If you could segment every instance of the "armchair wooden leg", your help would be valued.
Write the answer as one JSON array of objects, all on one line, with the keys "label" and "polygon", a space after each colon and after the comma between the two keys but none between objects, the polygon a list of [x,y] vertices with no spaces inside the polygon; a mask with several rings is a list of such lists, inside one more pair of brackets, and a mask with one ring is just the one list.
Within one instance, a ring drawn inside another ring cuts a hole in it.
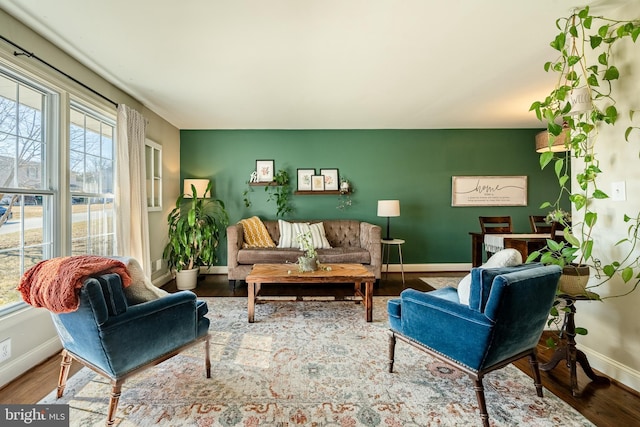
[{"label": "armchair wooden leg", "polygon": [[106,425],[108,427],[113,426],[115,422],[115,417],[119,400],[121,393],[122,382],[116,380],[112,383],[113,385],[109,404]]},{"label": "armchair wooden leg", "polygon": [[392,331],[389,335],[389,348],[388,346],[389,352],[388,372],[392,373],[393,372],[394,362],[395,353],[396,337],[395,335]]},{"label": "armchair wooden leg", "polygon": [[210,351],[210,337],[207,335],[205,342],[205,360],[206,376],[207,378],[211,378],[211,372]]},{"label": "armchair wooden leg", "polygon": [[62,358],[61,365],[58,382],[57,393],[57,398],[59,398],[63,395],[71,364],[73,359],[66,350],[62,350]]},{"label": "armchair wooden leg", "polygon": [[543,397],[543,395],[541,379],[538,360],[535,352],[529,356],[529,361],[532,368],[535,388],[536,388],[536,392],[538,397]]},{"label": "armchair wooden leg", "polygon": [[485,427],[490,427],[485,397],[483,384],[482,382],[482,378],[474,379],[475,387],[474,387],[480,411],[480,415],[482,420],[482,425]]}]

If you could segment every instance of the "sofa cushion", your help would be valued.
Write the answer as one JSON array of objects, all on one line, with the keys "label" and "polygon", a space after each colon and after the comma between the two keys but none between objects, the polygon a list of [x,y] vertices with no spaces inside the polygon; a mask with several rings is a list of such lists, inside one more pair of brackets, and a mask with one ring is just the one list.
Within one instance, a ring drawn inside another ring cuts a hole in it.
[{"label": "sofa cushion", "polygon": [[280,236],[278,244],[278,248],[297,248],[302,249],[301,244],[297,238],[299,235],[309,232],[311,236],[313,247],[317,249],[327,249],[332,247],[326,239],[324,227],[322,222],[312,224],[308,223],[292,223],[282,220],[278,220],[280,231]]},{"label": "sofa cushion", "polygon": [[248,248],[254,247],[257,248],[262,248],[275,247],[275,244],[271,238],[267,229],[259,217],[255,216],[247,219],[243,219],[239,221],[243,227],[243,247]]}]

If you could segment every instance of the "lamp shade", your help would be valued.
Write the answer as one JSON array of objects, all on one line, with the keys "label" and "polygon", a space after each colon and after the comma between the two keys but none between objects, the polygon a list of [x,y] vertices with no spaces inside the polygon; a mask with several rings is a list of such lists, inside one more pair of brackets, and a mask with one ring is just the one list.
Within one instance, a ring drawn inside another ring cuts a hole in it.
[{"label": "lamp shade", "polygon": [[560,152],[569,151],[564,143],[570,138],[569,134],[570,130],[568,128],[564,128],[560,134],[553,141],[549,146],[550,134],[547,129],[538,133],[535,138],[536,152],[541,153],[549,151],[556,152]]},{"label": "lamp shade", "polygon": [[212,194],[205,194],[206,189],[209,184],[209,179],[184,179],[184,186],[183,193],[185,198],[193,198],[192,189],[192,185],[195,187],[198,198],[203,198],[210,197]]},{"label": "lamp shade", "polygon": [[377,208],[377,216],[384,217],[396,217],[400,216],[400,207],[399,200],[379,200]]}]

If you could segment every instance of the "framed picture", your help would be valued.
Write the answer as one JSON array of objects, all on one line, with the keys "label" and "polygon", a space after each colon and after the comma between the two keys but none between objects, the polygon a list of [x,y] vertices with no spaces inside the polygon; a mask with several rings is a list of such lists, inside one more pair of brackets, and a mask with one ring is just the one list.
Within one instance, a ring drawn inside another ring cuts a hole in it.
[{"label": "framed picture", "polygon": [[527,176],[452,176],[452,206],[527,206]]},{"label": "framed picture", "polygon": [[274,180],[274,160],[256,160],[256,164],[257,182],[270,182]]},{"label": "framed picture", "polygon": [[312,190],[312,178],[315,174],[315,169],[303,169],[299,168],[297,171],[297,191],[308,191]]},{"label": "framed picture", "polygon": [[339,180],[338,169],[320,169],[320,174],[324,176],[325,186],[325,190],[329,191],[330,190],[339,190],[339,184],[340,186]]},{"label": "framed picture", "polygon": [[322,175],[314,175],[311,177],[312,187],[312,191],[324,191],[325,189],[325,185],[324,176]]}]

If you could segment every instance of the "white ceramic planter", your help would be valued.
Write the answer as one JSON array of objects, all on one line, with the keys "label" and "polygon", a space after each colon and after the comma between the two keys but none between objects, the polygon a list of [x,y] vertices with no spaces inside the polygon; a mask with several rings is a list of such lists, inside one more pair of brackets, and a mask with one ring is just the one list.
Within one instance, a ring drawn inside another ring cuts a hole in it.
[{"label": "white ceramic planter", "polygon": [[188,270],[184,269],[176,272],[176,284],[178,289],[183,290],[188,290],[195,289],[197,285],[197,281],[199,272],[199,267],[192,269]]}]

